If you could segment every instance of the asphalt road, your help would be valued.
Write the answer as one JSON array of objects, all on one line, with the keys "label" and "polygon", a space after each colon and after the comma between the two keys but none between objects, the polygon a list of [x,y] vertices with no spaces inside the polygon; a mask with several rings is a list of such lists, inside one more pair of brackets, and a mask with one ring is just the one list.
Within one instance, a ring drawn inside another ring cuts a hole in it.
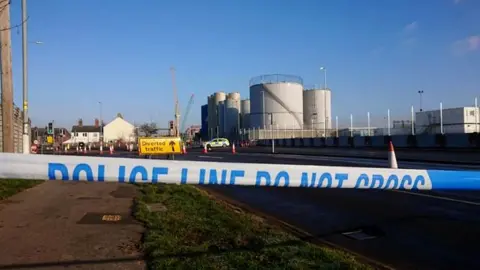
[{"label": "asphalt road", "polygon": [[[420,161],[440,163],[469,164],[480,166],[480,151],[451,151],[443,150],[407,149],[395,149],[396,156],[398,160],[409,161]],[[330,147],[326,148],[316,147],[275,147],[275,152],[282,154],[316,155],[327,156],[352,157],[378,159],[385,159],[387,156],[387,149],[379,149],[365,148],[361,149],[355,148],[340,148]],[[257,146],[245,148],[237,147],[237,152],[244,153],[271,153],[271,147],[263,147]]]},{"label": "asphalt road", "polygon": [[[328,242],[342,247],[397,269],[480,269],[480,260],[478,260],[478,244],[480,240],[480,192],[414,192],[371,190],[354,190],[244,187],[218,186],[210,186],[209,189],[297,227]],[[216,162],[234,162],[346,166],[381,167],[386,166],[386,161],[377,159],[335,158],[296,155],[239,153],[234,155],[228,152],[215,151],[204,155],[197,150],[191,150],[187,155],[177,156],[177,160],[196,160]],[[471,166],[414,162],[398,162],[401,168],[445,169],[472,169]]]}]

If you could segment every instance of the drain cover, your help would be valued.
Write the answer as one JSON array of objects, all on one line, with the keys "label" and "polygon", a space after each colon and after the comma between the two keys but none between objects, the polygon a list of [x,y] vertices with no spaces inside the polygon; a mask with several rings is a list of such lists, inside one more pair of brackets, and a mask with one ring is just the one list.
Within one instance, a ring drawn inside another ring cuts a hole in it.
[{"label": "drain cover", "polygon": [[76,223],[79,224],[93,224],[97,225],[110,224],[135,224],[136,222],[135,220],[130,214],[126,213],[88,213],[81,217],[83,218]]}]

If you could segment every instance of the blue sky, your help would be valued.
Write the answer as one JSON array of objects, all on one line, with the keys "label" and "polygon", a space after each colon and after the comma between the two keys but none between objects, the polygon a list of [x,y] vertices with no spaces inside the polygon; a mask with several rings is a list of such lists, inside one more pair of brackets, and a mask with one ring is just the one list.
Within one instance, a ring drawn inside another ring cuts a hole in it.
[{"label": "blue sky", "polygon": [[[367,110],[371,113],[373,122],[382,120],[390,108],[394,119],[409,118],[410,105],[419,106],[418,89],[424,90],[424,109],[437,108],[442,101],[445,107],[471,106],[475,96],[480,96],[480,1],[474,0],[364,0],[360,1],[352,0],[239,0],[171,1],[149,0],[132,1],[120,0],[49,0],[35,1],[29,0],[29,41],[43,41],[43,45],[29,45],[29,68],[30,114],[34,125],[44,126],[51,119],[62,125],[71,126],[79,118],[90,124],[99,114],[98,100],[103,102],[103,117],[107,122],[120,111],[127,120],[138,123],[152,120],[164,126],[173,118],[173,99],[170,66],[175,65],[181,106],[183,111],[191,94],[195,92],[195,102],[188,120],[189,124],[200,123],[200,106],[205,103],[207,95],[216,91],[240,91],[242,98],[249,97],[248,84],[250,78],[261,74],[280,73],[300,75],[308,85],[324,83],[319,67],[326,66],[328,71],[328,85],[332,90],[332,115],[339,115],[340,125],[349,125],[349,115],[353,112],[356,125],[366,123]],[[13,29],[12,34],[15,102],[21,105],[21,30]],[[12,26],[21,22],[20,0],[11,0]]]}]

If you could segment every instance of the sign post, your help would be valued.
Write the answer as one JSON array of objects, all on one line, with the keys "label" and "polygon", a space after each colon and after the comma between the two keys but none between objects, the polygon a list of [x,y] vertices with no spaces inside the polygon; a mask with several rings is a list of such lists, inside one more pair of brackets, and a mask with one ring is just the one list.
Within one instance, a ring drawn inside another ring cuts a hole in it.
[{"label": "sign post", "polygon": [[181,148],[181,141],[180,137],[161,137],[155,138],[143,137],[139,137],[138,142],[139,148],[138,146],[139,155],[144,156],[163,155],[167,155],[167,159],[174,159],[174,155],[182,153]]}]

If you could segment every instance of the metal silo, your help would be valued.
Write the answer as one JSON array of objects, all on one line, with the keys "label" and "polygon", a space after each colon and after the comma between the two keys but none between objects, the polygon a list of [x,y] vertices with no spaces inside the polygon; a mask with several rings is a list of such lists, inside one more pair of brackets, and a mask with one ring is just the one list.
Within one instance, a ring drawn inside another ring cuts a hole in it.
[{"label": "metal silo", "polygon": [[332,120],[331,115],[331,93],[330,89],[306,89],[303,93],[303,115],[304,123],[305,127],[309,128],[320,129],[331,129],[331,125]]},{"label": "metal silo", "polygon": [[301,77],[289,75],[274,74],[276,75],[264,75],[250,79],[250,99],[251,103],[250,114],[250,127],[255,128],[270,128],[271,124],[275,128],[299,129],[303,126],[303,81]]},{"label": "metal silo", "polygon": [[250,113],[250,100],[248,99],[246,99],[241,101],[241,105],[240,112],[241,115],[240,120],[241,121],[240,126],[241,128],[246,129],[250,128],[248,117]]},{"label": "metal silo", "polygon": [[240,95],[238,92],[236,92],[228,94],[225,105],[226,107],[226,113],[225,126],[224,131],[225,131],[224,135],[227,136],[232,137],[238,134],[239,125],[240,109],[241,104]]},{"label": "metal silo", "polygon": [[208,102],[208,125],[210,138],[215,137],[216,137],[219,130],[218,108],[217,108],[220,101],[224,101],[226,97],[225,93],[223,92],[216,92],[209,97]]},{"label": "metal silo", "polygon": [[207,99],[208,101],[207,106],[208,104],[207,123],[207,130],[208,138],[210,139],[214,137],[214,132],[216,124],[215,125],[214,119],[214,115],[216,108],[215,108],[213,95],[209,95]]},{"label": "metal silo", "polygon": [[[218,137],[220,137],[224,136],[225,132],[225,122],[226,118],[225,111],[225,101],[220,101],[218,105],[217,104],[218,120]],[[217,133],[215,133],[215,137],[217,137]]]}]

